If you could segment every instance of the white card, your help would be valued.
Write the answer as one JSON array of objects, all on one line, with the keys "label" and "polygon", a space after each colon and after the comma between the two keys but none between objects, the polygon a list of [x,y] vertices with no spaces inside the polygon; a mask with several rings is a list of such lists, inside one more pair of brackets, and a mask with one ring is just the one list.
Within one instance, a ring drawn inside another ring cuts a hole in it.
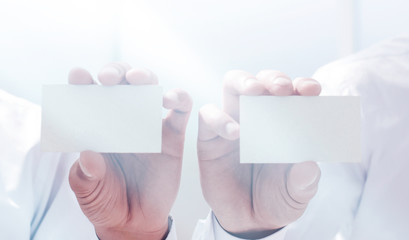
[{"label": "white card", "polygon": [[98,152],[135,153],[148,153],[161,152],[162,122],[162,88],[158,86],[141,86],[123,85],[111,86],[89,85],[43,85],[42,114],[42,123],[41,146],[43,151],[60,152],[77,152],[87,150]]},{"label": "white card", "polygon": [[240,96],[240,163],[293,163],[306,161],[339,162],[359,162],[361,158],[360,98],[353,96],[321,96],[317,97],[297,96],[280,97],[270,96]]}]

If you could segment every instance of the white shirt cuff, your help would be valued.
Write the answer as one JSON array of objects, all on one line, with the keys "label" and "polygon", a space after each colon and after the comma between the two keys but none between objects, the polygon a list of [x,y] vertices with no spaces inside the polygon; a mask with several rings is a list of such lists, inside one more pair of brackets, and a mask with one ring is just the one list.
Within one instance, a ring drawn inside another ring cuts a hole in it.
[{"label": "white shirt cuff", "polygon": [[[217,240],[242,240],[242,238],[239,238],[232,235],[225,231],[220,225],[212,211],[211,216],[212,225],[214,230],[214,239]],[[286,230],[287,232],[287,227],[284,227],[284,228],[278,231],[273,234],[263,238],[257,240],[283,240],[285,236]]]},{"label": "white shirt cuff", "polygon": [[176,240],[177,238],[176,232],[175,225],[172,218],[170,217],[169,216],[170,222],[170,230],[167,237],[166,236],[166,240]]}]

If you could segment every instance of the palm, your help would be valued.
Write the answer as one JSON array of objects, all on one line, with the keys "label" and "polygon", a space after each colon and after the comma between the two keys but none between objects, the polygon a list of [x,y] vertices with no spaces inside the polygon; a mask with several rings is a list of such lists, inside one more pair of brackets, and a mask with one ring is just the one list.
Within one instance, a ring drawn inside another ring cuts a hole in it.
[{"label": "palm", "polygon": [[135,230],[136,227],[148,231],[154,231],[160,228],[163,224],[163,220],[166,219],[177,194],[180,179],[181,159],[163,154],[104,154],[107,170],[104,178],[100,181],[99,187],[94,190],[100,192],[96,194],[102,198],[94,199],[94,203],[92,207],[84,203],[79,198],[79,202],[86,216],[93,222],[96,227]]},{"label": "palm", "polygon": [[[285,225],[299,217],[302,211],[298,211],[289,216],[283,214],[287,209],[281,208],[278,202],[289,201],[286,191],[285,180],[284,176],[290,166],[289,164],[276,164],[272,165],[262,164],[240,164],[238,145],[238,141],[230,142],[234,150],[223,153],[223,157],[210,160],[202,161],[200,164],[202,188],[207,201],[212,208],[222,225],[229,229],[234,229],[239,228],[242,222],[249,222],[253,224],[247,228],[262,229],[269,229],[278,228]],[[224,218],[238,219],[238,222],[231,224],[222,222]]]}]

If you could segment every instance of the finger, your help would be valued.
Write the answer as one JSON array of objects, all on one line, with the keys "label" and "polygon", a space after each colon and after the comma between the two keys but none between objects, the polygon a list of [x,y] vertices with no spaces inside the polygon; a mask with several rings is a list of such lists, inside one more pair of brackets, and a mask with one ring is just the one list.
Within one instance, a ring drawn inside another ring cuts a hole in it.
[{"label": "finger", "polygon": [[113,85],[122,84],[126,83],[125,76],[127,72],[127,71],[131,69],[130,65],[126,63],[111,63],[102,68],[98,75],[98,79],[101,84],[104,85]]},{"label": "finger", "polygon": [[89,151],[85,151],[80,154],[80,157],[74,164],[71,168],[69,176],[69,182],[72,189],[78,197],[83,197],[87,196],[94,191],[98,184],[101,179],[105,176],[106,168],[106,164],[104,158],[101,154]]},{"label": "finger", "polygon": [[211,140],[219,136],[225,139],[231,140],[235,140],[239,138],[239,125],[234,119],[224,112],[220,110],[220,109],[213,105],[205,105],[200,109],[199,114],[199,128],[198,139],[201,141],[206,141]]},{"label": "finger", "polygon": [[192,107],[192,99],[188,93],[180,89],[174,89],[169,91],[164,95],[163,100],[163,105],[165,108],[170,110],[167,115],[163,121],[163,138],[162,151],[173,156],[181,157],[183,153],[184,140],[186,128]]},{"label": "finger", "polygon": [[170,110],[167,115],[165,119],[165,123],[173,129],[174,131],[184,133],[186,126],[192,107],[192,100],[189,94],[183,90],[179,89],[174,89],[169,91],[164,95],[163,102],[163,107]]},{"label": "finger", "polygon": [[310,161],[309,162],[305,162],[294,164],[290,169],[287,175],[287,183],[286,185],[288,193],[293,200],[298,203],[308,203],[318,190],[318,185],[321,173],[317,163]]},{"label": "finger", "polygon": [[283,73],[279,71],[273,70],[265,70],[261,71],[256,75],[257,79],[263,82],[265,88],[268,92],[270,94],[276,96],[285,96],[292,95],[293,93],[293,87],[291,79],[286,75]]},{"label": "finger", "polygon": [[314,79],[310,78],[296,78],[294,81],[294,88],[295,94],[303,96],[317,96],[320,94],[321,90],[321,86],[319,82]]},{"label": "finger", "polygon": [[86,70],[82,68],[75,68],[71,69],[68,76],[68,80],[69,84],[77,85],[81,85],[94,84],[94,81],[90,73]]},{"label": "finger", "polygon": [[126,80],[129,84],[134,85],[150,85],[150,84],[154,85],[158,84],[158,80],[156,75],[154,73],[147,69],[139,68],[133,68],[135,69],[130,69],[126,74]]},{"label": "finger", "polygon": [[223,103],[223,110],[239,123],[239,99],[240,95],[259,95],[263,94],[265,90],[264,85],[248,72],[238,70],[234,70],[226,73],[223,82],[223,90],[224,94]]}]

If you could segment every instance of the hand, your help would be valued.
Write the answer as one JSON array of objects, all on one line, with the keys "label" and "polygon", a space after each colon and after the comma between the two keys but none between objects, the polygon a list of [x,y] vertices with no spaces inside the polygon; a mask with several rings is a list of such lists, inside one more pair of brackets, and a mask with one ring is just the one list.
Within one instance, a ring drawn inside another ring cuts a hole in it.
[{"label": "hand", "polygon": [[[79,158],[71,168],[69,180],[71,187],[75,194],[82,210],[95,227],[96,232],[101,240],[110,239],[120,240],[125,239],[162,239],[168,231],[168,216],[177,194],[180,182],[185,131],[192,105],[192,100],[186,92],[176,89],[166,93],[163,98],[163,106],[170,110],[163,121],[162,140],[162,152],[150,154],[124,154],[110,153],[104,154],[87,151],[81,153]],[[138,85],[158,83],[156,76],[150,71],[143,69],[132,69],[126,64],[113,63],[103,68],[97,77],[103,85],[128,84]],[[69,83],[74,84],[95,84],[90,74],[82,69],[73,69],[69,75]]]},{"label": "hand", "polygon": [[296,164],[240,164],[239,147],[239,95],[270,95],[281,96],[296,95],[315,96],[320,94],[321,86],[317,81],[307,78],[296,78],[294,83],[283,73],[271,70],[264,70],[253,76],[249,73],[242,71],[232,71],[225,74],[224,86],[223,111],[212,105],[206,105],[200,110],[199,119],[198,154],[201,177],[201,183],[204,196],[222,227],[227,231],[236,236],[246,238],[261,238],[268,235],[299,218],[306,208],[309,201],[315,194],[320,176],[320,170],[315,162],[307,162]]}]

